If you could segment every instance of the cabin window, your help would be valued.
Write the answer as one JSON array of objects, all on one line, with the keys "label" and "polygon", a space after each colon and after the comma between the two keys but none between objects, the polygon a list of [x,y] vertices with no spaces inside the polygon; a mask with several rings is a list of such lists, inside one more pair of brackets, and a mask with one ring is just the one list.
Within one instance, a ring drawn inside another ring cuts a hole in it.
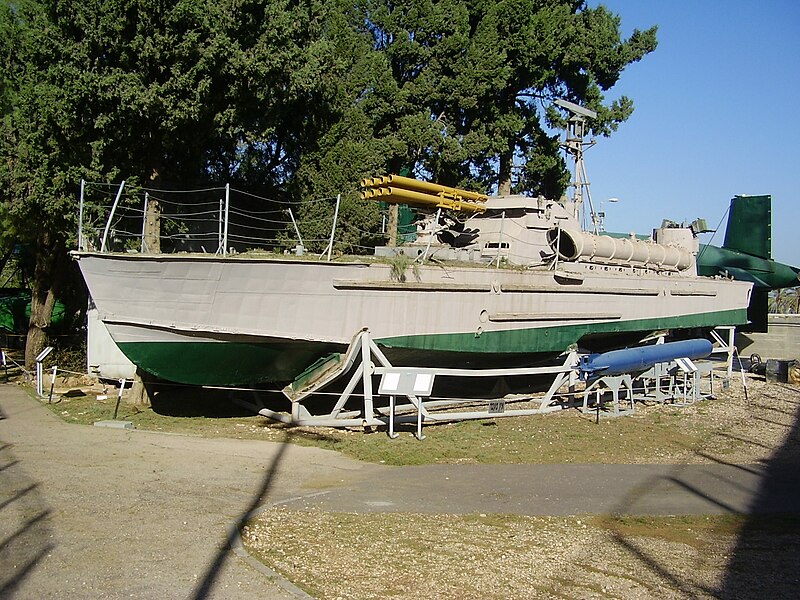
[{"label": "cabin window", "polygon": [[524,217],[526,213],[526,208],[507,208],[505,209],[487,209],[484,213],[476,215],[472,218],[477,219],[500,219],[505,211],[505,219],[518,219]]}]

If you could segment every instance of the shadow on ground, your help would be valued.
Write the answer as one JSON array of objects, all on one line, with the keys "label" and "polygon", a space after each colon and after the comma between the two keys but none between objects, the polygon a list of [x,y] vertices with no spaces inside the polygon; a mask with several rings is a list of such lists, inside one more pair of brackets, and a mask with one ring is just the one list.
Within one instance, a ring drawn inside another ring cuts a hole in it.
[{"label": "shadow on ground", "polygon": [[[151,408],[156,414],[173,417],[236,418],[253,416],[262,407],[278,412],[289,414],[291,410],[291,401],[279,391],[273,389],[247,388],[207,388],[160,383],[151,390],[150,399]],[[303,406],[313,414],[326,414],[332,410],[341,391],[333,387],[331,390],[316,394],[303,400]],[[353,397],[344,405],[344,410],[360,410],[364,407],[360,394],[362,389],[358,386],[353,393]]]},{"label": "shadow on ground", "polygon": [[[177,417],[235,418],[253,416],[252,410],[237,403],[237,398],[251,398],[254,392],[217,389],[206,389],[198,387],[160,385],[151,397],[151,406],[153,411],[159,415]],[[288,410],[289,403],[286,398],[274,393],[260,390],[257,394],[274,410]]]},{"label": "shadow on ground", "polygon": [[[764,477],[758,494],[749,510],[748,517],[740,532],[734,549],[729,559],[727,569],[717,594],[720,598],[797,598],[800,588],[800,497],[794,494],[800,474],[800,390],[787,386],[780,386],[790,403],[797,406],[791,427],[783,443],[770,458],[766,465]],[[769,581],[768,593],[765,594],[764,581]]]},{"label": "shadow on ground", "polygon": [[286,431],[285,437],[271,464],[265,473],[261,483],[248,506],[244,508],[236,521],[235,525],[231,527],[224,541],[219,545],[216,555],[207,568],[192,596],[192,600],[204,600],[209,597],[226,562],[230,560],[237,560],[232,551],[234,549],[239,527],[255,516],[256,512],[268,498],[276,475],[290,442],[292,431]]},{"label": "shadow on ground", "polygon": [[[742,514],[734,507],[729,498],[713,494],[688,482],[678,466],[666,480],[691,492],[724,513],[743,516],[744,522],[738,530],[733,547],[726,557],[724,573],[717,586],[709,587],[693,581],[691,565],[684,565],[680,570],[666,566],[633,538],[618,531],[611,531],[615,542],[637,561],[642,568],[656,575],[687,598],[710,596],[723,599],[780,598],[797,598],[800,587],[800,472],[800,390],[787,386],[780,386],[781,392],[785,394],[784,402],[796,407],[783,444],[761,465],[734,465],[707,454],[702,457],[731,468],[724,482],[733,496],[741,482],[756,475],[760,481],[756,497]],[[631,496],[615,512],[620,515],[626,514],[636,504],[637,498]],[[764,446],[756,439],[736,438],[742,443]],[[711,549],[716,553],[720,548]]]},{"label": "shadow on ground", "polygon": [[15,456],[11,445],[0,440],[0,598],[11,598],[53,548],[51,528],[49,522],[50,511],[37,482],[28,476],[22,464]]}]

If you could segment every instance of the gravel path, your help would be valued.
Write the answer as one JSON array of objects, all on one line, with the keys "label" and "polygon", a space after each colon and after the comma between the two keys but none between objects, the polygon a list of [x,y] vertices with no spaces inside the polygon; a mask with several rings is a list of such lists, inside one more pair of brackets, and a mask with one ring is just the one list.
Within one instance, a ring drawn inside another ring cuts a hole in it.
[{"label": "gravel path", "polygon": [[229,527],[255,506],[324,488],[339,480],[358,476],[371,468],[327,451],[286,444],[203,438],[96,427],[74,426],[63,422],[13,384],[1,384],[0,389],[0,557],[0,598],[68,598],[72,599],[169,598],[281,599],[295,597],[277,578],[271,578],[228,550]]}]

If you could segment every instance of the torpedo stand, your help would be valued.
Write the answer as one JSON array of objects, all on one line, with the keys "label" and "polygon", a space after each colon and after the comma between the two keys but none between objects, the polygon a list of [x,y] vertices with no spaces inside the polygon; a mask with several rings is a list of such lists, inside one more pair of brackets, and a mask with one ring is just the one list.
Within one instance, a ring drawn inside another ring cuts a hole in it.
[{"label": "torpedo stand", "polygon": [[[666,342],[664,335],[657,336],[653,345],[637,347],[607,352],[599,355],[581,355],[579,367],[581,378],[587,383],[582,393],[583,402],[580,408],[585,414],[604,409],[606,416],[618,416],[633,413],[636,402],[669,403],[674,406],[685,406],[701,400],[714,397],[715,379],[721,379],[723,388],[727,388],[730,382],[735,351],[734,341],[735,326],[720,326],[709,333],[714,342],[704,339],[700,339]],[[612,399],[610,403],[605,399],[610,392]]]},{"label": "torpedo stand", "polygon": [[[721,380],[721,386],[724,390],[729,387],[733,372],[734,357],[738,355],[734,344],[735,334],[735,326],[720,326],[709,332],[714,343],[709,358],[705,360],[693,360],[687,357],[676,358],[669,362],[656,363],[637,376],[637,392],[634,396],[635,400],[645,402],[669,403],[676,406],[685,406],[701,400],[714,397],[717,379]],[[746,380],[742,369],[742,383],[746,390]],[[663,336],[658,339],[657,344],[663,343]]]},{"label": "torpedo stand", "polygon": [[[246,405],[259,414],[276,421],[297,426],[350,427],[388,427],[389,438],[397,438],[396,424],[416,423],[416,438],[424,439],[422,432],[423,422],[429,423],[544,414],[575,406],[587,412],[594,411],[599,415],[616,416],[632,413],[635,400],[686,403],[708,397],[713,391],[714,376],[730,380],[732,364],[734,327],[728,327],[728,342],[718,333],[714,332],[715,346],[710,353],[726,353],[725,376],[712,364],[700,367],[688,357],[674,356],[685,351],[665,343],[662,351],[647,351],[661,360],[642,366],[642,362],[630,365],[639,374],[635,379],[616,362],[610,367],[599,367],[597,360],[619,353],[630,362],[632,349],[616,351],[599,355],[582,355],[573,350],[563,353],[563,363],[551,366],[497,369],[460,369],[393,366],[372,339],[368,328],[361,329],[353,338],[345,354],[319,366],[311,377],[300,383],[291,384],[281,391],[291,402],[290,414],[266,408],[260,400]],[[516,395],[493,399],[430,399],[436,377],[480,377],[499,378],[550,374],[552,381],[542,396]],[[323,414],[312,414],[303,402],[355,368],[330,412]],[[359,410],[344,410],[359,384],[362,388],[363,404]],[[701,378],[707,374],[710,381],[707,391],[701,390]],[[375,396],[388,397],[388,405],[376,405]],[[576,387],[580,381],[586,382],[583,391],[576,394]],[[373,376],[381,377],[375,394]],[[476,402],[485,407],[474,411]],[[519,404],[525,404],[525,408],[509,408]],[[643,390],[634,394],[634,388]],[[582,406],[577,403],[580,395]]]}]

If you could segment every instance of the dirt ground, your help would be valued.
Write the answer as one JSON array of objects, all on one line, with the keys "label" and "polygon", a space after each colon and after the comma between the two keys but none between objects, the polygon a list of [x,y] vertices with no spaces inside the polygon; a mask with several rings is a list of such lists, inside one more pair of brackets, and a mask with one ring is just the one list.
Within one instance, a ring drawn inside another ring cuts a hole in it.
[{"label": "dirt ground", "polygon": [[[384,473],[380,482],[367,482],[296,502],[286,502],[262,512],[244,531],[245,544],[257,556],[320,598],[514,598],[636,598],[797,598],[800,587],[800,469],[800,388],[752,379],[746,393],[738,381],[717,399],[685,408],[687,428],[699,415],[710,432],[699,445],[657,455],[631,456],[630,465],[436,465],[401,468],[402,477]],[[475,475],[472,482],[458,479],[466,469]],[[673,410],[656,406],[646,410]]]},{"label": "dirt ground", "polygon": [[194,437],[66,424],[13,384],[0,384],[0,563],[0,598],[41,599],[193,598],[280,599],[295,597],[287,589],[228,550],[229,528],[257,504],[302,493],[307,484],[331,472],[356,472],[368,468],[327,451],[284,444]]},{"label": "dirt ground", "polygon": [[[586,487],[611,496],[610,506],[620,506],[632,493],[665,491],[624,478],[631,465],[618,465],[620,475],[602,475],[597,482],[573,476],[583,465],[519,465],[542,498],[563,505],[563,512],[516,512],[490,475],[480,476],[482,465],[442,465],[453,473],[421,476],[414,467],[388,467],[357,462],[328,451],[273,442],[217,439],[66,424],[13,384],[0,387],[0,598],[287,598],[304,596],[289,580],[318,598],[667,598],[794,598],[800,582],[800,530],[796,511],[785,509],[797,495],[800,389],[755,381],[746,398],[734,389],[711,417],[717,420],[712,436],[675,462],[707,470],[701,484],[670,472],[661,479],[710,507],[707,515],[642,517],[598,511],[569,510],[569,502],[578,503]],[[244,536],[248,548],[286,578],[271,574],[246,555],[230,551],[232,525],[253,516]],[[445,488],[459,472],[461,478],[449,510],[430,511],[438,485]],[[392,487],[404,491],[412,509],[388,506],[378,492]],[[577,481],[569,494],[541,475],[546,468],[562,470],[552,481]],[[350,503],[335,507],[321,500],[348,498]],[[725,473],[722,493],[710,485]],[[658,463],[670,465],[670,457],[658,456]]]}]

